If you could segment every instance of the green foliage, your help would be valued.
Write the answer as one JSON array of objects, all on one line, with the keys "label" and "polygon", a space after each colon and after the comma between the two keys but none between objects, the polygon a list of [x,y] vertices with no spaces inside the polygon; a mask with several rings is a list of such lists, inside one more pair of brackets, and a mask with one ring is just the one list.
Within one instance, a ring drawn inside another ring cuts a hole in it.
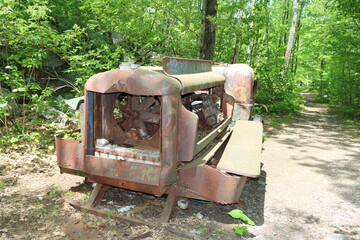
[{"label": "green foliage", "polygon": [[38,205],[33,206],[37,208],[35,216],[37,218],[42,218],[47,215],[54,214],[54,215],[59,213],[61,210],[60,206],[56,205],[46,206]]},{"label": "green foliage", "polygon": [[243,234],[247,233],[247,226],[237,226],[239,227],[235,227],[233,228],[235,233],[239,235],[245,235]]},{"label": "green foliage", "polygon": [[49,194],[51,196],[55,195],[55,193],[56,195],[59,189],[59,187],[57,186],[55,187],[54,188]]},{"label": "green foliage", "polygon": [[336,105],[341,105],[343,109],[354,113],[355,119],[360,111],[360,51],[359,47],[360,41],[359,14],[359,6],[358,1],[337,0],[331,5],[326,1],[322,0],[318,0],[309,3],[303,22],[302,33],[302,43],[298,58],[301,63],[297,77],[300,81],[307,81],[312,91],[318,94],[316,100]]},{"label": "green foliage", "polygon": [[252,220],[243,213],[244,212],[238,209],[235,209],[233,210],[228,213],[231,217],[236,219],[240,219],[250,225],[254,226],[255,224]]},{"label": "green foliage", "polygon": [[[61,95],[66,98],[82,95],[85,83],[88,78],[98,72],[115,68],[121,61],[133,61],[141,63],[149,62],[149,57],[160,57],[166,55],[189,57],[196,57],[198,50],[198,34],[201,23],[195,20],[200,18],[200,12],[196,2],[188,0],[184,1],[151,2],[138,0],[134,1],[87,1],[37,0],[25,1],[5,0],[0,3],[0,120],[0,146],[5,148],[31,142],[37,136],[41,143],[36,146],[47,145],[41,141],[54,137],[48,135],[48,129],[58,133],[64,131],[64,127],[54,126],[51,120],[45,120],[43,114],[53,108],[60,110],[64,110],[61,102],[55,100],[57,95]],[[47,133],[42,133],[45,128]],[[43,125],[43,129],[37,129]]]},{"label": "green foliage", "polygon": [[[89,77],[98,72],[114,68],[123,61],[132,61],[142,64],[154,63],[149,59],[166,56],[177,56],[196,59],[199,48],[199,35],[201,27],[201,1],[184,0],[154,1],[136,0],[132,1],[70,0],[31,0],[27,1],[5,0],[0,2],[0,143],[2,150],[11,146],[22,146],[52,150],[54,133],[65,134],[66,125],[44,117],[44,113],[57,109],[72,117],[61,101],[55,99],[60,95],[65,98],[75,97],[83,94],[84,84]],[[360,53],[359,6],[358,1],[336,0],[331,4],[324,0],[301,1],[301,9],[295,44],[292,53],[290,69],[284,70],[284,59],[292,13],[290,0],[241,1],[218,0],[218,13],[216,19],[216,38],[215,61],[232,63],[243,62],[251,65],[260,83],[256,101],[268,106],[271,113],[284,115],[299,112],[303,100],[300,93],[308,88],[317,94],[318,100],[339,106],[355,118],[359,116],[360,88]],[[71,138],[79,138],[72,133],[65,136]]]},{"label": "green foliage", "polygon": [[[220,1],[218,13],[218,20],[216,54],[216,61],[223,62],[233,62],[237,45],[239,58],[236,62],[247,63],[254,69],[256,79],[259,79],[259,90],[256,98],[256,102],[264,104],[268,106],[270,112],[280,114],[294,113],[300,111],[302,99],[300,93],[303,89],[295,77],[296,71],[296,58],[292,57],[292,66],[290,71],[283,78],[284,66],[284,57],[291,18],[291,6],[289,6],[288,1],[276,0],[278,1],[254,1],[255,5],[251,6],[253,1]],[[293,49],[293,56],[296,56],[296,49]]]},{"label": "green foliage", "polygon": [[[236,219],[240,219],[250,225],[255,226],[255,223],[239,209],[235,209],[227,213],[231,216],[231,217]],[[247,233],[247,226],[238,226],[233,228],[234,232],[239,235],[243,235],[243,234]]]}]

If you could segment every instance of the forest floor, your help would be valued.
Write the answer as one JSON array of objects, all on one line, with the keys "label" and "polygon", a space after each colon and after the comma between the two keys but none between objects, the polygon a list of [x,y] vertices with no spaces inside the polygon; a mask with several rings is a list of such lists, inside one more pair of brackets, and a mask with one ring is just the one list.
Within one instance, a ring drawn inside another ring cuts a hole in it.
[{"label": "forest floor", "polygon": [[[0,157],[0,239],[130,239],[145,233],[149,235],[148,239],[185,239],[170,229],[183,232],[197,239],[297,239],[320,239],[338,233],[346,234],[350,239],[360,239],[360,188],[359,184],[360,158],[360,142],[350,136],[341,121],[331,114],[325,105],[309,103],[299,115],[286,124],[276,129],[267,129],[267,136],[263,146],[262,160],[263,164],[261,177],[247,181],[240,203],[231,205],[222,205],[200,201],[189,200],[189,208],[185,210],[175,209],[173,218],[169,223],[156,228],[141,226],[135,226],[117,221],[110,215],[104,219],[87,213],[75,210],[61,198],[67,196],[83,202],[87,199],[91,191],[91,186],[83,183],[83,178],[66,174],[59,174],[55,156],[2,151]],[[160,216],[165,199],[120,189],[111,189],[105,196],[104,202],[97,207],[113,211],[120,207],[133,204],[138,207],[128,214],[153,222]],[[234,234],[232,227],[241,225],[238,220],[232,219],[227,213],[234,209],[241,209],[255,222],[256,226],[248,226],[248,233],[241,237]]]}]

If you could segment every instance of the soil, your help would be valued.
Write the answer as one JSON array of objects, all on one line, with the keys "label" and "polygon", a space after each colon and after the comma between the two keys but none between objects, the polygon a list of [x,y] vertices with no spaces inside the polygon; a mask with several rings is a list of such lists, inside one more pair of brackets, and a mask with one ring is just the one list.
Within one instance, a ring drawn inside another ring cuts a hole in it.
[{"label": "soil", "polygon": [[[195,239],[320,239],[340,232],[351,239],[360,239],[360,188],[359,179],[360,141],[349,136],[342,122],[331,114],[325,105],[311,103],[307,105],[299,116],[270,135],[271,129],[267,129],[267,136],[263,145],[262,161],[263,165],[260,178],[251,179],[247,182],[239,204],[223,205],[203,201],[189,200],[189,208],[183,211],[176,207],[171,221],[156,228],[137,226],[119,222],[110,215],[104,218],[73,209],[62,197],[70,197],[84,203],[88,198],[93,186],[84,183],[81,177],[59,173],[55,156],[27,153],[9,152],[2,150],[0,154],[0,239],[150,239],[184,239],[188,236]],[[115,188],[108,191],[102,203],[96,207],[114,212],[121,207],[136,204],[135,208],[124,214],[152,222],[159,218],[166,198],[160,198],[145,194]],[[257,225],[248,227],[248,232],[242,236],[234,234],[233,227],[245,225],[240,220],[232,219],[227,213],[234,209],[241,209]]]}]

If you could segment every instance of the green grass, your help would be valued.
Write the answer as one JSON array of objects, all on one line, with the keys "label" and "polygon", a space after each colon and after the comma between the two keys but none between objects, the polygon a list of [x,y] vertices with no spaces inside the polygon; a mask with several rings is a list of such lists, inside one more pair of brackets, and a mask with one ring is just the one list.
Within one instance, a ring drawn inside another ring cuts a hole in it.
[{"label": "green grass", "polygon": [[273,114],[267,113],[269,114],[262,114],[262,117],[264,121],[264,125],[265,139],[266,141],[266,135],[270,135],[275,133],[278,129],[279,130],[287,124],[290,123],[293,118],[294,115],[290,114],[286,115],[281,115]]}]

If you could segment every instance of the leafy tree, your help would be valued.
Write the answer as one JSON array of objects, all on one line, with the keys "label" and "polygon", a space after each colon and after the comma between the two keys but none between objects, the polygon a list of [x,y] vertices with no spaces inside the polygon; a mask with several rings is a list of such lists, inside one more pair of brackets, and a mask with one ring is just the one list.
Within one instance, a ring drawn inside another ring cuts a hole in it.
[{"label": "leafy tree", "polygon": [[202,7],[202,20],[201,18],[202,26],[200,44],[199,58],[201,59],[212,60],[213,58],[215,47],[215,43],[216,29],[215,20],[217,13],[217,0],[203,0]]},{"label": "leafy tree", "polygon": [[[220,0],[214,1],[192,0],[147,1],[141,0],[128,1],[72,0],[30,0],[26,1],[2,0],[0,7],[0,144],[23,141],[36,138],[35,129],[44,124],[48,126],[46,133],[57,131],[53,121],[46,121],[44,115],[53,108],[65,111],[61,101],[56,100],[60,94],[64,99],[83,94],[83,86],[87,79],[95,73],[117,67],[120,62],[131,61],[141,64],[154,64],[151,59],[166,56],[175,56],[189,58],[197,58],[200,52],[210,52],[208,56],[202,55],[217,62],[238,63],[247,63],[253,67],[260,84],[257,101],[267,105],[272,112],[286,114],[298,111],[302,99],[300,93],[307,85],[318,94],[318,99],[339,106],[355,117],[360,115],[359,105],[360,97],[360,66],[359,62],[360,30],[359,1],[339,0],[315,0],[311,1],[301,0],[298,8],[294,8],[291,0]],[[199,39],[209,39],[202,29],[205,22],[210,23],[212,30],[215,25],[217,30],[211,32],[212,40],[210,45],[201,45]],[[217,3],[217,11],[204,15],[202,11],[207,2]],[[295,9],[298,9],[297,19],[293,20]]]},{"label": "leafy tree", "polygon": [[338,5],[324,1],[319,0],[311,3],[306,11],[303,26],[303,43],[300,47],[299,61],[300,61],[297,79],[303,82],[309,82],[313,90],[318,93],[318,99],[336,105],[341,105],[340,109],[355,116],[360,116],[359,101],[360,95],[360,83],[359,79],[360,65],[360,51],[359,47],[360,41],[359,33],[360,33],[358,13],[359,5],[345,4],[346,1],[337,1]]}]

